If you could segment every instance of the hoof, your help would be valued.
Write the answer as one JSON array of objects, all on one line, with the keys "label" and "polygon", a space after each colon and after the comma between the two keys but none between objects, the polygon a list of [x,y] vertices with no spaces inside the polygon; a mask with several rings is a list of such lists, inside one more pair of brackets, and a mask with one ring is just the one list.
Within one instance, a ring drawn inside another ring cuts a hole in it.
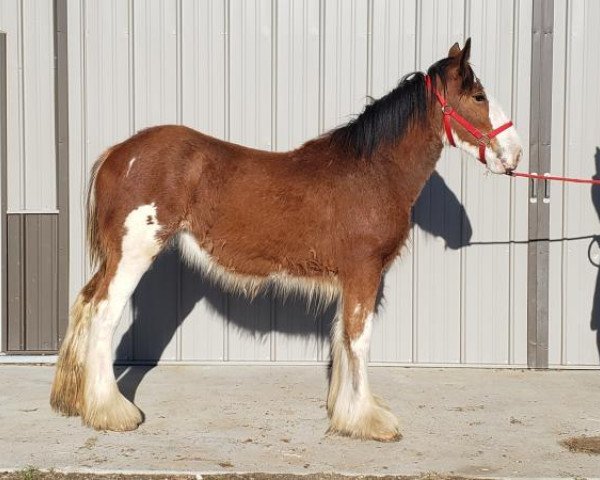
[{"label": "hoof", "polygon": [[359,416],[349,415],[343,416],[334,411],[331,421],[330,432],[342,435],[365,440],[374,440],[382,442],[392,442],[399,441],[402,437],[399,428],[399,424],[397,418],[386,408],[374,402]]},{"label": "hoof", "polygon": [[143,421],[143,417],[142,412],[119,392],[115,392],[110,398],[102,402],[92,402],[86,405],[85,412],[82,417],[84,424],[97,430],[107,430],[121,432],[135,430]]}]

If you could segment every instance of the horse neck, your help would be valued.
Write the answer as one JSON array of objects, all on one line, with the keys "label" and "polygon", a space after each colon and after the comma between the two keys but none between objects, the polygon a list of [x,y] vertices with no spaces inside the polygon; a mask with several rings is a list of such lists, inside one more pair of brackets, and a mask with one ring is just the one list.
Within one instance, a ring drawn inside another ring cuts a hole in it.
[{"label": "horse neck", "polygon": [[421,124],[413,125],[396,144],[386,149],[383,155],[389,160],[389,175],[396,176],[396,182],[405,195],[414,203],[425,184],[433,172],[437,162],[440,157],[443,146],[439,131],[439,125],[441,125],[441,112],[438,116],[437,109],[433,109],[427,116],[426,121]]}]

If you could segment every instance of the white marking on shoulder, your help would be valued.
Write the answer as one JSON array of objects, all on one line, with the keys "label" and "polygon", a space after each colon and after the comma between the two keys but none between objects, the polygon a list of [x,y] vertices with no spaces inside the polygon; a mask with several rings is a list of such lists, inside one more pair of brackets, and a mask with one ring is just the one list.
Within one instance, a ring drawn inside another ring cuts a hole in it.
[{"label": "white marking on shoulder", "polygon": [[129,161],[128,166],[128,168],[125,176],[127,177],[128,176],[133,165],[136,160],[136,157],[134,157]]}]

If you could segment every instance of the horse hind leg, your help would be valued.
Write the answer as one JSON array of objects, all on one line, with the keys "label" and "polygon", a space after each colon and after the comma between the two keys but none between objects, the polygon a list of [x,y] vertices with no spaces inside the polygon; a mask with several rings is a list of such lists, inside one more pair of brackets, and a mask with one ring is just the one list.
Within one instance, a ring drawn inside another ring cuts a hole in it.
[{"label": "horse hind leg", "polygon": [[332,336],[332,367],[327,405],[330,422],[330,431],[357,438],[385,441],[394,441],[401,438],[397,419],[370,391],[367,375],[368,355],[377,288],[379,283],[379,274],[373,273],[371,281],[365,276],[344,286],[342,297]]},{"label": "horse hind leg", "polygon": [[157,236],[161,228],[156,217],[156,209],[153,204],[141,206],[131,211],[125,220],[122,236],[106,254],[105,264],[79,296],[72,312],[69,329],[61,350],[50,402],[55,409],[67,414],[80,414],[85,424],[99,430],[109,430],[122,431],[135,429],[142,422],[142,413],[120,393],[114,375],[112,365],[112,339],[124,308],[139,281],[161,249],[162,243]]},{"label": "horse hind leg", "polygon": [[85,424],[99,430],[125,431],[135,429],[142,421],[142,415],[138,408],[120,393],[113,373],[112,339],[126,303],[134,291],[139,281],[161,249],[162,243],[157,236],[161,228],[156,217],[156,209],[153,204],[140,206],[129,213],[124,223],[124,233],[119,252],[108,252],[107,274],[94,299],[95,310],[90,322],[84,369],[84,384],[82,408],[82,417]]}]

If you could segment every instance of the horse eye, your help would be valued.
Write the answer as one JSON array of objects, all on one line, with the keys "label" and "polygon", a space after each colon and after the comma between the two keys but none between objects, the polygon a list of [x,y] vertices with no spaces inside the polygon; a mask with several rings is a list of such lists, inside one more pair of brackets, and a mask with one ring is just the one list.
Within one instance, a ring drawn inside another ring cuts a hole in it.
[{"label": "horse eye", "polygon": [[486,98],[485,94],[481,93],[478,93],[473,96],[473,97],[475,101],[479,102],[483,102],[487,99]]}]

